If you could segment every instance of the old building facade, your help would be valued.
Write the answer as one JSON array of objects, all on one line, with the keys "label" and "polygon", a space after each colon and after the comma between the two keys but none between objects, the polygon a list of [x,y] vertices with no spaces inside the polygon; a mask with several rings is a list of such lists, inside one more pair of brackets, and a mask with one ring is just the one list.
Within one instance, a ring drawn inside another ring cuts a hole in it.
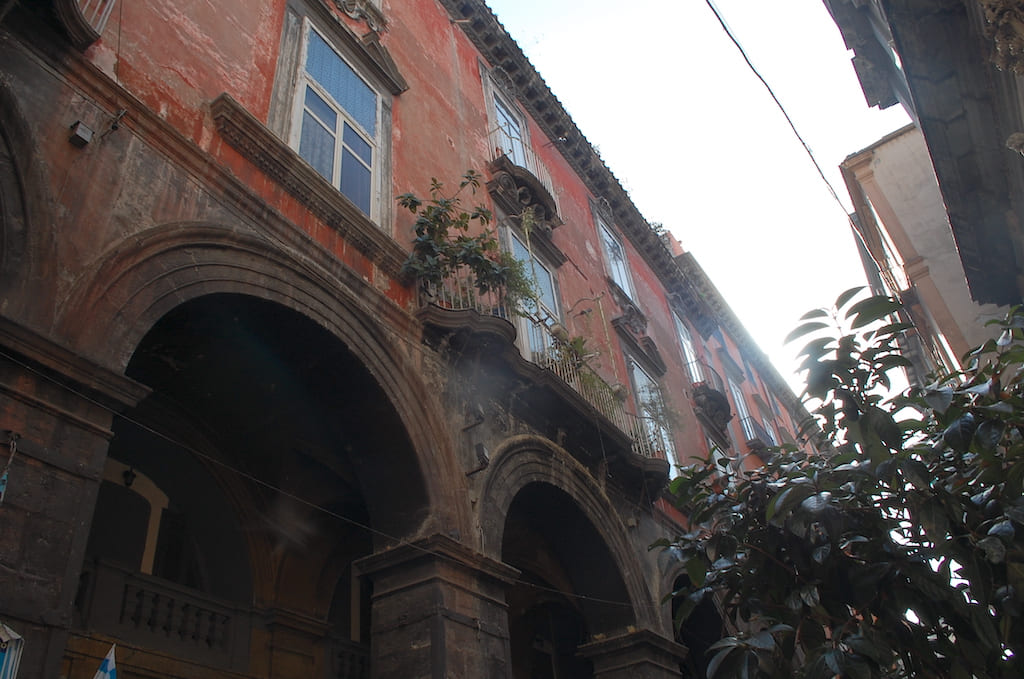
[{"label": "old building facade", "polygon": [[924,137],[972,298],[980,304],[1011,305],[1024,301],[1024,97],[1024,8],[1014,0],[938,0],[930,3],[911,0],[824,0],[854,57],[853,63],[868,105],[883,108],[901,103]]},{"label": "old building facade", "polygon": [[[0,509],[0,620],[24,638],[19,678],[90,678],[114,642],[121,677],[600,677],[676,677],[686,670],[689,639],[676,637],[664,598],[684,577],[672,554],[646,548],[684,521],[663,496],[674,465],[713,454],[740,465],[772,443],[797,442],[801,406],[753,343],[693,258],[652,230],[525,57],[481,0],[299,0],[223,1],[15,0],[0,4],[0,419],[7,445],[7,483]],[[481,189],[460,199],[493,210],[501,245],[529,270],[533,291],[527,315],[512,314],[457,274],[429,287],[402,274],[414,232],[414,216],[396,205],[400,194],[429,195],[434,177],[451,196],[467,169],[480,170]]]},{"label": "old building facade", "polygon": [[864,257],[865,270],[876,294],[893,295],[903,300],[906,320],[914,324],[914,331],[905,338],[904,354],[914,363],[912,382],[924,385],[930,373],[958,371],[961,367],[960,359],[971,349],[992,338],[993,332],[986,324],[989,320],[1004,317],[1008,309],[992,304],[980,304],[972,300],[924,139],[919,129],[911,124],[845,158],[840,168],[854,208],[853,218]]}]

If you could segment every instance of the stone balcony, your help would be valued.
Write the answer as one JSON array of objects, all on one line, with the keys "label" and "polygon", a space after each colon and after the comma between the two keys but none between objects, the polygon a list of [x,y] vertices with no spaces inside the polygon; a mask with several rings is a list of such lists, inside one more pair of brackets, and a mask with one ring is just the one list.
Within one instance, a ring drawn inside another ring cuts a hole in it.
[{"label": "stone balcony", "polygon": [[724,382],[717,372],[707,363],[701,360],[695,360],[687,364],[687,370],[693,386],[693,400],[695,412],[709,434],[722,449],[730,447],[727,427],[733,416],[725,389]]},{"label": "stone balcony", "polygon": [[[419,317],[432,332],[460,336],[459,345],[475,344],[491,356],[502,354],[507,365],[520,377],[527,377],[535,387],[557,397],[559,407],[571,410],[582,427],[601,432],[606,436],[598,445],[619,453],[620,460],[629,460],[641,476],[654,478],[667,474],[668,462],[661,458],[654,442],[657,438],[643,420],[626,409],[627,395],[624,387],[610,384],[567,346],[566,342],[552,331],[553,323],[515,313],[501,291],[480,292],[469,275],[456,275],[443,280],[440,285],[422,286]],[[534,410],[543,411],[547,398],[539,397],[531,402]],[[565,431],[574,429],[567,425],[558,428],[563,433],[552,435],[553,439],[565,438]]]}]

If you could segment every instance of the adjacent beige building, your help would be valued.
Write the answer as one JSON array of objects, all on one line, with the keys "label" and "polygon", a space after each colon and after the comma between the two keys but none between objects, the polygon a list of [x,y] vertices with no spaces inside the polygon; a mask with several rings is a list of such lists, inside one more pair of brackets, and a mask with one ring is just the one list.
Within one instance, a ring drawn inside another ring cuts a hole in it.
[{"label": "adjacent beige building", "polygon": [[951,231],[947,214],[923,136],[917,127],[912,124],[888,135],[870,146],[847,157],[840,167],[854,206],[853,220],[859,231],[858,239],[869,280],[877,293],[896,294],[906,303],[909,316],[916,326],[917,335],[908,346],[921,377],[940,366],[956,370],[962,356],[972,348],[981,344],[993,334],[985,321],[1003,316],[1006,307],[972,301],[961,260]]}]

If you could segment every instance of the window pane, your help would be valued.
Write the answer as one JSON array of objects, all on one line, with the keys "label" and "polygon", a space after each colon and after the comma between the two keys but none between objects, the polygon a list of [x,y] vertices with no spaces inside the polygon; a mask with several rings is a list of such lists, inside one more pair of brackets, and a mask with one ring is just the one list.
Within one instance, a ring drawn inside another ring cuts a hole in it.
[{"label": "window pane", "polygon": [[605,252],[608,262],[611,276],[615,282],[628,295],[632,296],[623,245],[618,240],[603,223],[599,221],[599,230]]},{"label": "window pane", "polygon": [[371,177],[371,171],[359,161],[346,147],[342,152],[341,192],[351,200],[366,214],[370,215]]},{"label": "window pane", "polygon": [[503,103],[496,95],[494,99],[499,133],[499,142],[501,150],[507,154],[514,164],[525,168],[525,150],[521,128],[519,120]]},{"label": "window pane", "polygon": [[642,427],[656,449],[664,453],[672,468],[677,464],[674,446],[669,428],[668,415],[659,386],[639,365],[636,361],[631,361],[631,375],[636,395],[638,411],[641,418]]},{"label": "window pane", "polygon": [[337,114],[332,107],[319,96],[312,88],[306,86],[305,105],[314,115],[320,119],[329,130],[333,131],[337,129]]},{"label": "window pane", "polygon": [[525,266],[527,275],[535,278],[540,298],[540,303],[553,317],[557,317],[557,308],[553,275],[536,257],[532,256],[525,245],[517,236],[512,235],[513,256]]},{"label": "window pane", "polygon": [[315,31],[309,30],[306,70],[334,99],[371,137],[376,138],[377,100],[376,94]]},{"label": "window pane", "polygon": [[329,181],[333,181],[334,152],[335,148],[335,137],[306,110],[303,114],[299,154],[323,176]]},{"label": "window pane", "polygon": [[679,317],[675,315],[675,320],[677,331],[683,351],[685,360],[689,365],[697,360],[697,356],[692,337],[688,329]]},{"label": "window pane", "polygon": [[351,126],[346,123],[343,130],[343,140],[345,144],[352,152],[363,160],[366,165],[372,165],[372,148]]}]

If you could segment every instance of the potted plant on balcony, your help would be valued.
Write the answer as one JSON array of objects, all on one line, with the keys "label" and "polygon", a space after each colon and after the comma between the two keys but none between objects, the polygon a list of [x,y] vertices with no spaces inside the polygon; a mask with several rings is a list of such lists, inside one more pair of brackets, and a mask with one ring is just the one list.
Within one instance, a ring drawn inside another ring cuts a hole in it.
[{"label": "potted plant on balcony", "polygon": [[468,187],[474,194],[480,183],[480,175],[471,169],[461,179],[458,190],[452,196],[444,196],[444,185],[436,179],[431,180],[431,198],[425,201],[410,193],[399,196],[398,203],[415,215],[413,249],[403,266],[402,275],[417,279],[425,291],[436,291],[448,280],[457,279],[465,286],[461,293],[465,307],[480,310],[481,304],[502,307],[490,311],[496,315],[506,316],[519,310],[522,301],[532,295],[532,286],[521,263],[508,252],[501,250],[496,234],[490,226],[492,213],[480,204],[469,211],[463,209],[460,194]]}]

